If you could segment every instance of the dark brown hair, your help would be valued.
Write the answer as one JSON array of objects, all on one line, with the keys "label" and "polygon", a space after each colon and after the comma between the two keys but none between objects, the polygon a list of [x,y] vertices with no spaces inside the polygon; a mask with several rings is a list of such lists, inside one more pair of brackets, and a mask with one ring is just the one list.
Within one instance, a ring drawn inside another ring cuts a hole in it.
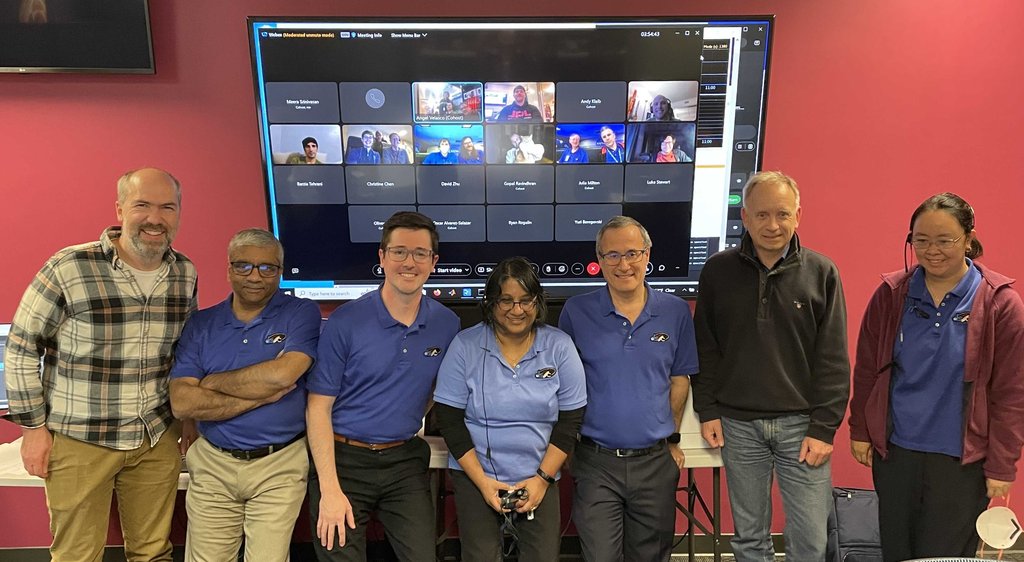
[{"label": "dark brown hair", "polygon": [[384,224],[382,230],[382,236],[380,246],[380,250],[386,251],[390,238],[392,232],[397,228],[418,229],[426,230],[430,233],[431,243],[431,249],[436,256],[438,251],[439,237],[435,224],[430,218],[420,213],[411,211],[399,211],[392,215]]}]

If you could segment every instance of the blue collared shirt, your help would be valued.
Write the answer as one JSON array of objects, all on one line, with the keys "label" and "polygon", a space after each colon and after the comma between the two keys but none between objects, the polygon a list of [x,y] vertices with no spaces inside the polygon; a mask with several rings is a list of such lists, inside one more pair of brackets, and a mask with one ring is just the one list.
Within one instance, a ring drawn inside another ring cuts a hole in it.
[{"label": "blue collared shirt", "polygon": [[[193,377],[201,380],[208,375],[237,369],[272,360],[282,353],[295,351],[316,359],[320,320],[319,308],[315,302],[278,292],[274,294],[262,312],[247,324],[237,320],[231,308],[232,296],[212,307],[194,314],[186,324],[175,353],[175,361],[170,374],[171,378]],[[296,388],[277,401],[248,411],[227,420],[198,422],[199,431],[210,442],[221,448],[248,450],[286,442],[305,430],[305,411],[306,395],[303,375],[296,383]]]},{"label": "blue collared shirt", "polygon": [[[551,432],[560,411],[576,410],[587,404],[583,366],[571,339],[561,331],[545,324],[538,327],[533,345],[516,366],[510,366],[503,356],[491,328],[481,323],[457,334],[442,364],[434,397],[435,401],[467,411],[465,420],[481,464],[487,476],[503,482],[516,483],[534,475],[548,446]],[[449,468],[462,470],[456,459],[449,454]]]},{"label": "blue collared shirt", "polygon": [[925,284],[923,268],[918,268],[911,278],[899,332],[893,352],[895,362],[891,404],[893,427],[890,442],[910,450],[947,454],[954,457],[962,456],[963,426],[963,394],[966,339],[970,310],[983,276],[968,258],[968,271],[954,288],[935,306]]},{"label": "blue collared shirt", "polygon": [[323,330],[318,350],[318,361],[307,381],[308,392],[335,397],[332,418],[334,432],[367,443],[385,443],[409,439],[419,430],[442,359],[459,327],[459,318],[451,311],[431,298],[422,298],[416,320],[408,327],[395,320],[388,311],[377,289],[338,308],[331,315]]},{"label": "blue collared shirt", "polygon": [[693,323],[689,305],[680,298],[655,291],[645,284],[648,300],[634,324],[615,311],[607,287],[569,299],[564,306],[558,326],[572,337],[579,351],[586,374],[588,404],[580,433],[609,448],[645,448],[677,431],[672,414],[669,396],[672,376],[692,375],[699,371]]}]

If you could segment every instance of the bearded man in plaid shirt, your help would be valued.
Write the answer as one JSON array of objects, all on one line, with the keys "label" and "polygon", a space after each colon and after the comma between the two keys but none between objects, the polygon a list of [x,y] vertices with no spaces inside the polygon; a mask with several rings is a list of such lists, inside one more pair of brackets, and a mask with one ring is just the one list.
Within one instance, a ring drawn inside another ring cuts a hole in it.
[{"label": "bearded man in plaid shirt", "polygon": [[17,310],[7,344],[5,361],[10,410],[7,418],[23,427],[21,454],[27,472],[44,479],[53,541],[50,551],[53,561],[100,561],[105,543],[112,492],[116,491],[128,560],[171,560],[170,529],[180,465],[179,426],[174,423],[168,400],[168,377],[174,345],[189,314],[196,309],[197,271],[189,259],[169,247],[178,229],[181,197],[179,181],[163,170],[146,168],[126,173],[118,180],[116,210],[120,225],[107,228],[98,241],[65,248],[49,259],[28,287]]}]

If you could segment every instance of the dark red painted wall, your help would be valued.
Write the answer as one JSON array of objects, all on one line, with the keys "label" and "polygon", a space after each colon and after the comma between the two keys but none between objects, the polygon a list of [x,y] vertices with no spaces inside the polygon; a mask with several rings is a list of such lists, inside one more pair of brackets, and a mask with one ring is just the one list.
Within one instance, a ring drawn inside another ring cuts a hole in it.
[{"label": "dark red painted wall", "polygon": [[[267,224],[245,22],[246,15],[547,16],[593,16],[703,14],[773,14],[777,15],[764,167],[785,170],[801,183],[804,213],[800,231],[804,244],[832,256],[842,272],[850,315],[851,347],[868,296],[877,284],[878,273],[902,267],[901,249],[910,212],[928,195],[949,189],[960,193],[975,207],[987,265],[1010,275],[1021,275],[1023,256],[1014,227],[1024,205],[1019,159],[1024,151],[1024,117],[1020,93],[1024,88],[1024,53],[1012,25],[1024,19],[1024,4],[1014,0],[956,1],[875,0],[785,1],[698,0],[640,4],[586,1],[444,4],[397,0],[387,3],[249,1],[245,3],[151,0],[152,22],[158,72],[155,76],[0,75],[0,219],[6,244],[0,254],[0,321],[10,321],[22,291],[43,261],[62,246],[96,238],[104,227],[114,222],[114,181],[125,170],[151,164],[173,171],[184,183],[182,227],[175,246],[190,255],[201,271],[201,305],[211,306],[229,292],[223,272],[224,249],[231,234],[243,227]],[[0,547],[45,545],[49,542],[43,493],[38,489],[1,489]],[[834,481],[842,485],[870,486],[869,473],[849,458],[847,431],[842,429],[835,442]],[[0,421],[0,442],[16,439],[18,428]],[[781,506],[772,529],[781,530]]]}]

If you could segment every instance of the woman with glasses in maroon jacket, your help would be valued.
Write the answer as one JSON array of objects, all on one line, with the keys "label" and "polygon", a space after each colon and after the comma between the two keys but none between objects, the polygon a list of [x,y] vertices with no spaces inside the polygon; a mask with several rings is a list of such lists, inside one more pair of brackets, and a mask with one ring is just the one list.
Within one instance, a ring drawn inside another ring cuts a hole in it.
[{"label": "woman with glasses in maroon jacket", "polygon": [[973,208],[956,194],[944,193],[928,198],[913,212],[907,243],[913,247],[919,265],[907,270],[884,275],[864,314],[858,340],[850,419],[852,455],[871,470],[879,501],[879,519],[884,560],[893,561],[932,556],[973,556],[979,544],[974,522],[992,497],[1005,496],[1016,474],[1015,465],[1024,443],[1024,306],[1010,279],[976,262],[983,252],[976,235]]}]

